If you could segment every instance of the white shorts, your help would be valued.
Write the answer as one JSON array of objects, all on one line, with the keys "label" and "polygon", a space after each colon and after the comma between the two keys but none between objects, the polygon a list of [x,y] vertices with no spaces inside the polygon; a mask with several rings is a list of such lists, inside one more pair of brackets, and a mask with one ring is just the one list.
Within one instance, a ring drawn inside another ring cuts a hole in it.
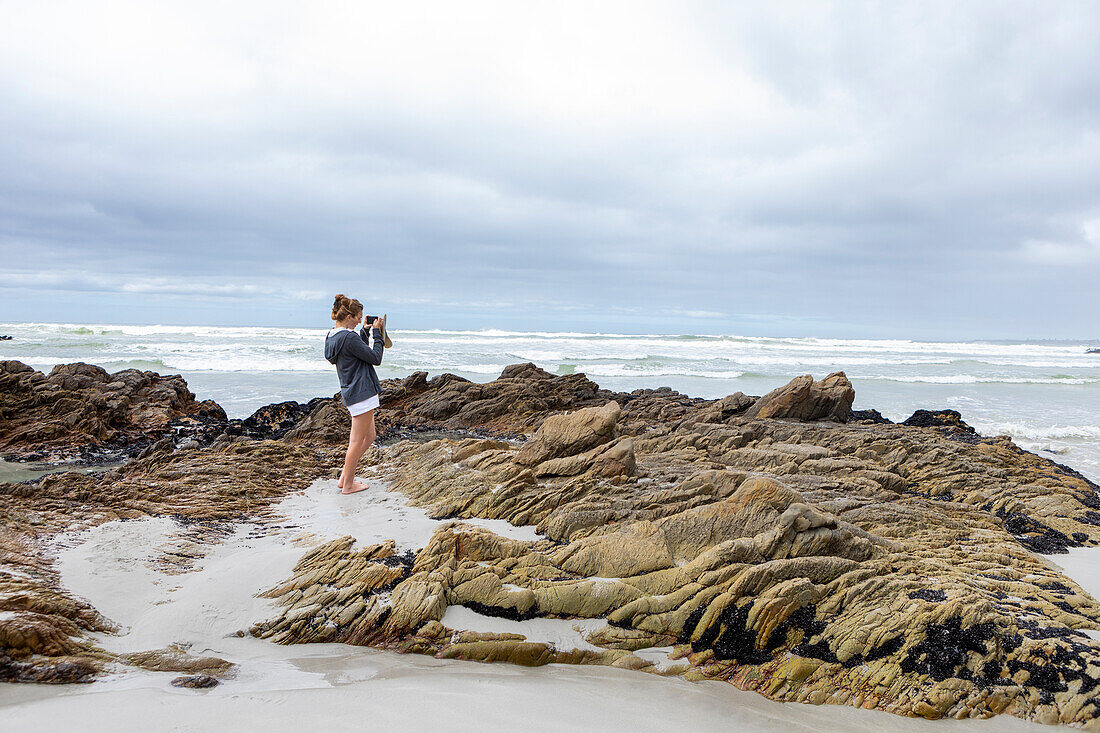
[{"label": "white shorts", "polygon": [[379,395],[375,395],[370,398],[347,407],[352,416],[357,416],[378,408],[379,406]]}]

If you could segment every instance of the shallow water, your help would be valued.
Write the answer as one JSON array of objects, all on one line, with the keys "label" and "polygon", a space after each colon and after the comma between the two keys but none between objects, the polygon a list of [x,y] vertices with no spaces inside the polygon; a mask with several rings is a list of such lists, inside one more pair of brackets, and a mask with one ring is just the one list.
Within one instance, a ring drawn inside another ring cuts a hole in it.
[{"label": "shallow water", "polygon": [[65,463],[12,462],[0,458],[0,482],[17,482],[29,480],[35,480],[47,474],[67,472],[90,473],[106,470],[122,464],[121,462],[92,465],[94,466]]},{"label": "shallow water", "polygon": [[[1083,589],[1095,598],[1100,599],[1100,548],[1094,547],[1070,548],[1067,554],[1043,556],[1046,561],[1065,575],[1073,579]],[[1100,630],[1085,630],[1084,633],[1096,639],[1100,639]]]}]

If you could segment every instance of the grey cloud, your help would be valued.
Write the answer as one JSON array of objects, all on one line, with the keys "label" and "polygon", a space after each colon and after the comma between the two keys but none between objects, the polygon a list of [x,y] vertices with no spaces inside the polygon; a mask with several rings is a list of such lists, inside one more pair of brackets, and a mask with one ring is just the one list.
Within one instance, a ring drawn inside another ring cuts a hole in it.
[{"label": "grey cloud", "polygon": [[[663,7],[669,33],[694,50],[676,55],[695,98],[664,79],[630,92],[624,103],[650,105],[653,114],[621,115],[590,100],[580,105],[563,77],[561,105],[578,110],[556,117],[531,112],[555,107],[555,99],[514,99],[490,90],[513,83],[505,70],[456,72],[460,89],[447,96],[419,87],[413,74],[403,96],[328,89],[325,67],[309,69],[319,84],[244,83],[247,93],[220,95],[218,109],[188,109],[182,102],[112,102],[35,91],[38,56],[0,57],[0,252],[13,273],[34,274],[58,260],[103,282],[160,283],[161,292],[198,298],[217,295],[219,282],[254,288],[257,301],[291,289],[315,294],[343,288],[342,281],[369,282],[379,298],[477,310],[486,326],[505,311],[558,307],[614,317],[613,307],[646,311],[657,302],[689,329],[696,319],[734,331],[745,318],[710,314],[771,313],[778,321],[801,317],[811,332],[826,311],[864,333],[891,333],[939,324],[957,334],[1034,335],[1029,303],[1008,289],[1025,289],[1035,302],[1061,309],[1063,334],[1088,334],[1098,310],[1080,289],[1100,276],[1100,265],[1082,228],[1100,215],[1100,51],[1093,40],[1100,13],[1088,4],[794,4],[770,10],[718,3]],[[257,40],[229,19],[219,49],[244,70],[265,68],[247,53]],[[604,30],[607,45],[636,53],[621,37],[632,28],[630,6]],[[272,70],[294,68],[290,53],[276,37],[266,51]],[[412,49],[379,74],[397,74],[419,51]],[[647,80],[625,71],[615,81],[637,86]],[[198,70],[183,99],[207,78]],[[977,312],[977,302],[998,310],[998,316]],[[212,11],[198,5],[192,20]]]}]

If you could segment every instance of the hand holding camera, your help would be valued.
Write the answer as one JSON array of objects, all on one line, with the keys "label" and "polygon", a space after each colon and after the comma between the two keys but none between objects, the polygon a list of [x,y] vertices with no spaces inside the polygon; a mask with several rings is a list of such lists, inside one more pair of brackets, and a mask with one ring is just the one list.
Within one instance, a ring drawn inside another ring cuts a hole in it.
[{"label": "hand holding camera", "polygon": [[386,330],[386,316],[363,315],[363,323],[365,328],[377,329],[380,331],[384,345],[387,349],[392,347],[392,342]]}]

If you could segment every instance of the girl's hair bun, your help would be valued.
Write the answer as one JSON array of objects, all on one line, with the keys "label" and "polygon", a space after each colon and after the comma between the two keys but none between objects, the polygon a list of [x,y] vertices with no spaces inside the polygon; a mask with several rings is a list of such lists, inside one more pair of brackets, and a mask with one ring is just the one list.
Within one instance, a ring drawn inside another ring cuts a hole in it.
[{"label": "girl's hair bun", "polygon": [[343,294],[336,294],[331,317],[333,321],[342,322],[350,316],[360,316],[363,311],[362,303],[355,299],[348,298]]}]

